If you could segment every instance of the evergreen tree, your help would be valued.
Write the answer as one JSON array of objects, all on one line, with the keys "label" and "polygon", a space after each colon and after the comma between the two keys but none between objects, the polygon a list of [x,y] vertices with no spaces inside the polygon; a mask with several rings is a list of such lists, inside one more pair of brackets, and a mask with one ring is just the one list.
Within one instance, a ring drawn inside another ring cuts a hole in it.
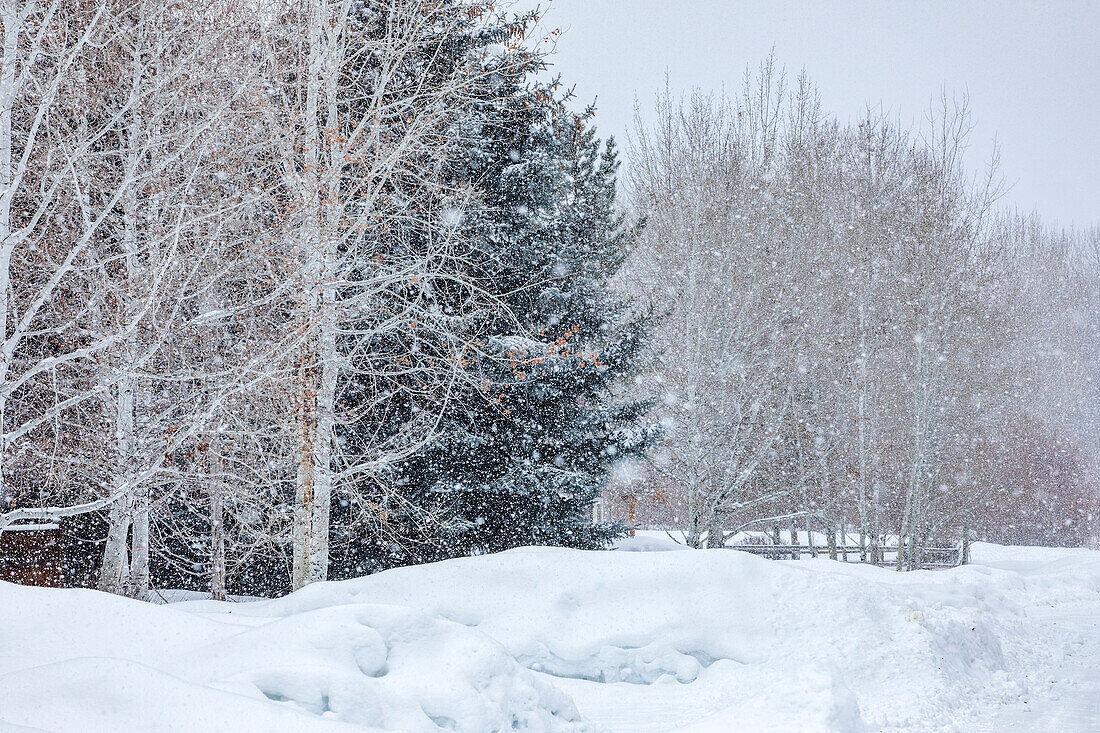
[{"label": "evergreen tree", "polygon": [[550,85],[530,85],[523,74],[495,82],[510,85],[466,123],[462,137],[468,144],[455,158],[450,174],[456,183],[475,187],[478,202],[461,226],[471,272],[493,297],[478,326],[482,336],[469,368],[480,380],[451,397],[443,412],[439,439],[398,468],[393,478],[401,505],[387,507],[396,532],[384,538],[362,538],[344,563],[343,573],[354,574],[390,566],[533,544],[593,548],[604,546],[625,528],[590,522],[591,509],[615,462],[642,455],[655,433],[639,423],[649,405],[615,398],[616,383],[631,373],[646,336],[647,321],[630,314],[629,302],[608,287],[636,238],[615,205],[618,158],[613,140],[602,143],[590,123],[591,113],[572,115]]}]

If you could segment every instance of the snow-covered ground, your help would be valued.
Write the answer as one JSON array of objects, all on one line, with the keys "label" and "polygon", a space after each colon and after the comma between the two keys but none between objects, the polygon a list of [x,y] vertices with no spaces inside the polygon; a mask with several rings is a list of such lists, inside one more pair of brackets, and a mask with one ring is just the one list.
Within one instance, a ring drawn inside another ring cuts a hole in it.
[{"label": "snow-covered ground", "polygon": [[0,583],[0,730],[99,731],[144,730],[215,731],[459,730],[923,731],[927,730],[1100,731],[1100,552],[975,545],[972,565],[950,570],[906,573],[824,560],[773,561],[730,550],[688,551],[656,533],[625,541],[616,553],[533,548],[404,569],[346,582],[316,584],[280,600],[233,603],[192,600],[159,607],[89,591],[28,588]]}]

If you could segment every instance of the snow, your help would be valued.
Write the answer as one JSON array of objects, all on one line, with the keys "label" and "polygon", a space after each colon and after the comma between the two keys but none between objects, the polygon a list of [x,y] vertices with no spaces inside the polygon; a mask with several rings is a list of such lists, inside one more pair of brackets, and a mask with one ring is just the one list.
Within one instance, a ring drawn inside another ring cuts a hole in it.
[{"label": "snow", "polygon": [[55,731],[182,730],[320,731],[359,728],[416,731],[482,731],[517,727],[538,730],[573,730],[579,715],[568,697],[515,662],[492,638],[457,624],[404,607],[378,603],[321,605],[308,611],[285,613],[285,602],[235,603],[192,602],[161,607],[90,591],[37,589],[0,583],[0,722]]},{"label": "snow", "polygon": [[620,551],[635,552],[676,551],[689,550],[684,541],[682,535],[678,538],[674,533],[639,532],[634,536],[625,537],[616,543],[616,549]]},{"label": "snow", "polygon": [[4,527],[4,532],[15,532],[24,531],[28,532],[57,530],[60,526],[55,523],[28,523],[24,524],[14,524]]},{"label": "snow", "polygon": [[773,561],[730,550],[688,550],[657,531],[629,538],[614,553],[532,548],[400,569],[349,581],[315,584],[282,599],[234,603],[192,599],[160,607],[89,591],[28,588],[0,583],[0,723],[46,730],[502,730],[810,730],[1100,730],[1100,552],[974,545],[972,565],[949,570],[906,573],[828,560]]}]

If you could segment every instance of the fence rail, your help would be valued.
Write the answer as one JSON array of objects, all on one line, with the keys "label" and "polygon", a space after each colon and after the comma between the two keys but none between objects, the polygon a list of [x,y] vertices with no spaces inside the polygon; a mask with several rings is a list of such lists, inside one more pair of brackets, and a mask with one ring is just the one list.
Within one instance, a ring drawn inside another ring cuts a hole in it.
[{"label": "fence rail", "polygon": [[[851,554],[859,557],[861,552],[868,553],[869,548],[856,545],[839,545],[835,547],[785,544],[739,544],[725,546],[725,548],[749,553],[771,559],[799,559],[804,556],[820,556],[835,557],[846,560]],[[921,569],[944,569],[966,564],[968,552],[964,544],[952,547],[927,547],[922,549]],[[879,551],[883,557],[876,565],[884,567],[893,567],[896,563],[897,547],[880,547]],[[885,555],[893,555],[894,559],[887,559]]]}]

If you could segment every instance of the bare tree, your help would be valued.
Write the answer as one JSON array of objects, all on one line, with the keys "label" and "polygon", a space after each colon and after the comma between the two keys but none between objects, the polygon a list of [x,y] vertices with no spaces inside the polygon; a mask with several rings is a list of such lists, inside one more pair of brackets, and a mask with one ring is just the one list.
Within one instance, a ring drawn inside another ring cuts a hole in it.
[{"label": "bare tree", "polygon": [[792,294],[784,277],[788,259],[774,225],[777,215],[774,182],[785,91],[781,76],[770,59],[762,66],[759,79],[748,78],[738,102],[695,94],[688,100],[676,101],[667,89],[658,102],[658,122],[652,129],[638,122],[632,142],[631,194],[637,211],[647,222],[630,273],[632,287],[642,290],[664,318],[654,341],[659,353],[649,380],[661,403],[669,439],[656,462],[670,493],[682,499],[684,530],[690,544],[698,545],[705,530],[713,547],[723,544],[723,524],[775,504],[783,492],[753,479],[779,436],[780,416],[789,404],[785,357],[804,332],[791,319]]}]

